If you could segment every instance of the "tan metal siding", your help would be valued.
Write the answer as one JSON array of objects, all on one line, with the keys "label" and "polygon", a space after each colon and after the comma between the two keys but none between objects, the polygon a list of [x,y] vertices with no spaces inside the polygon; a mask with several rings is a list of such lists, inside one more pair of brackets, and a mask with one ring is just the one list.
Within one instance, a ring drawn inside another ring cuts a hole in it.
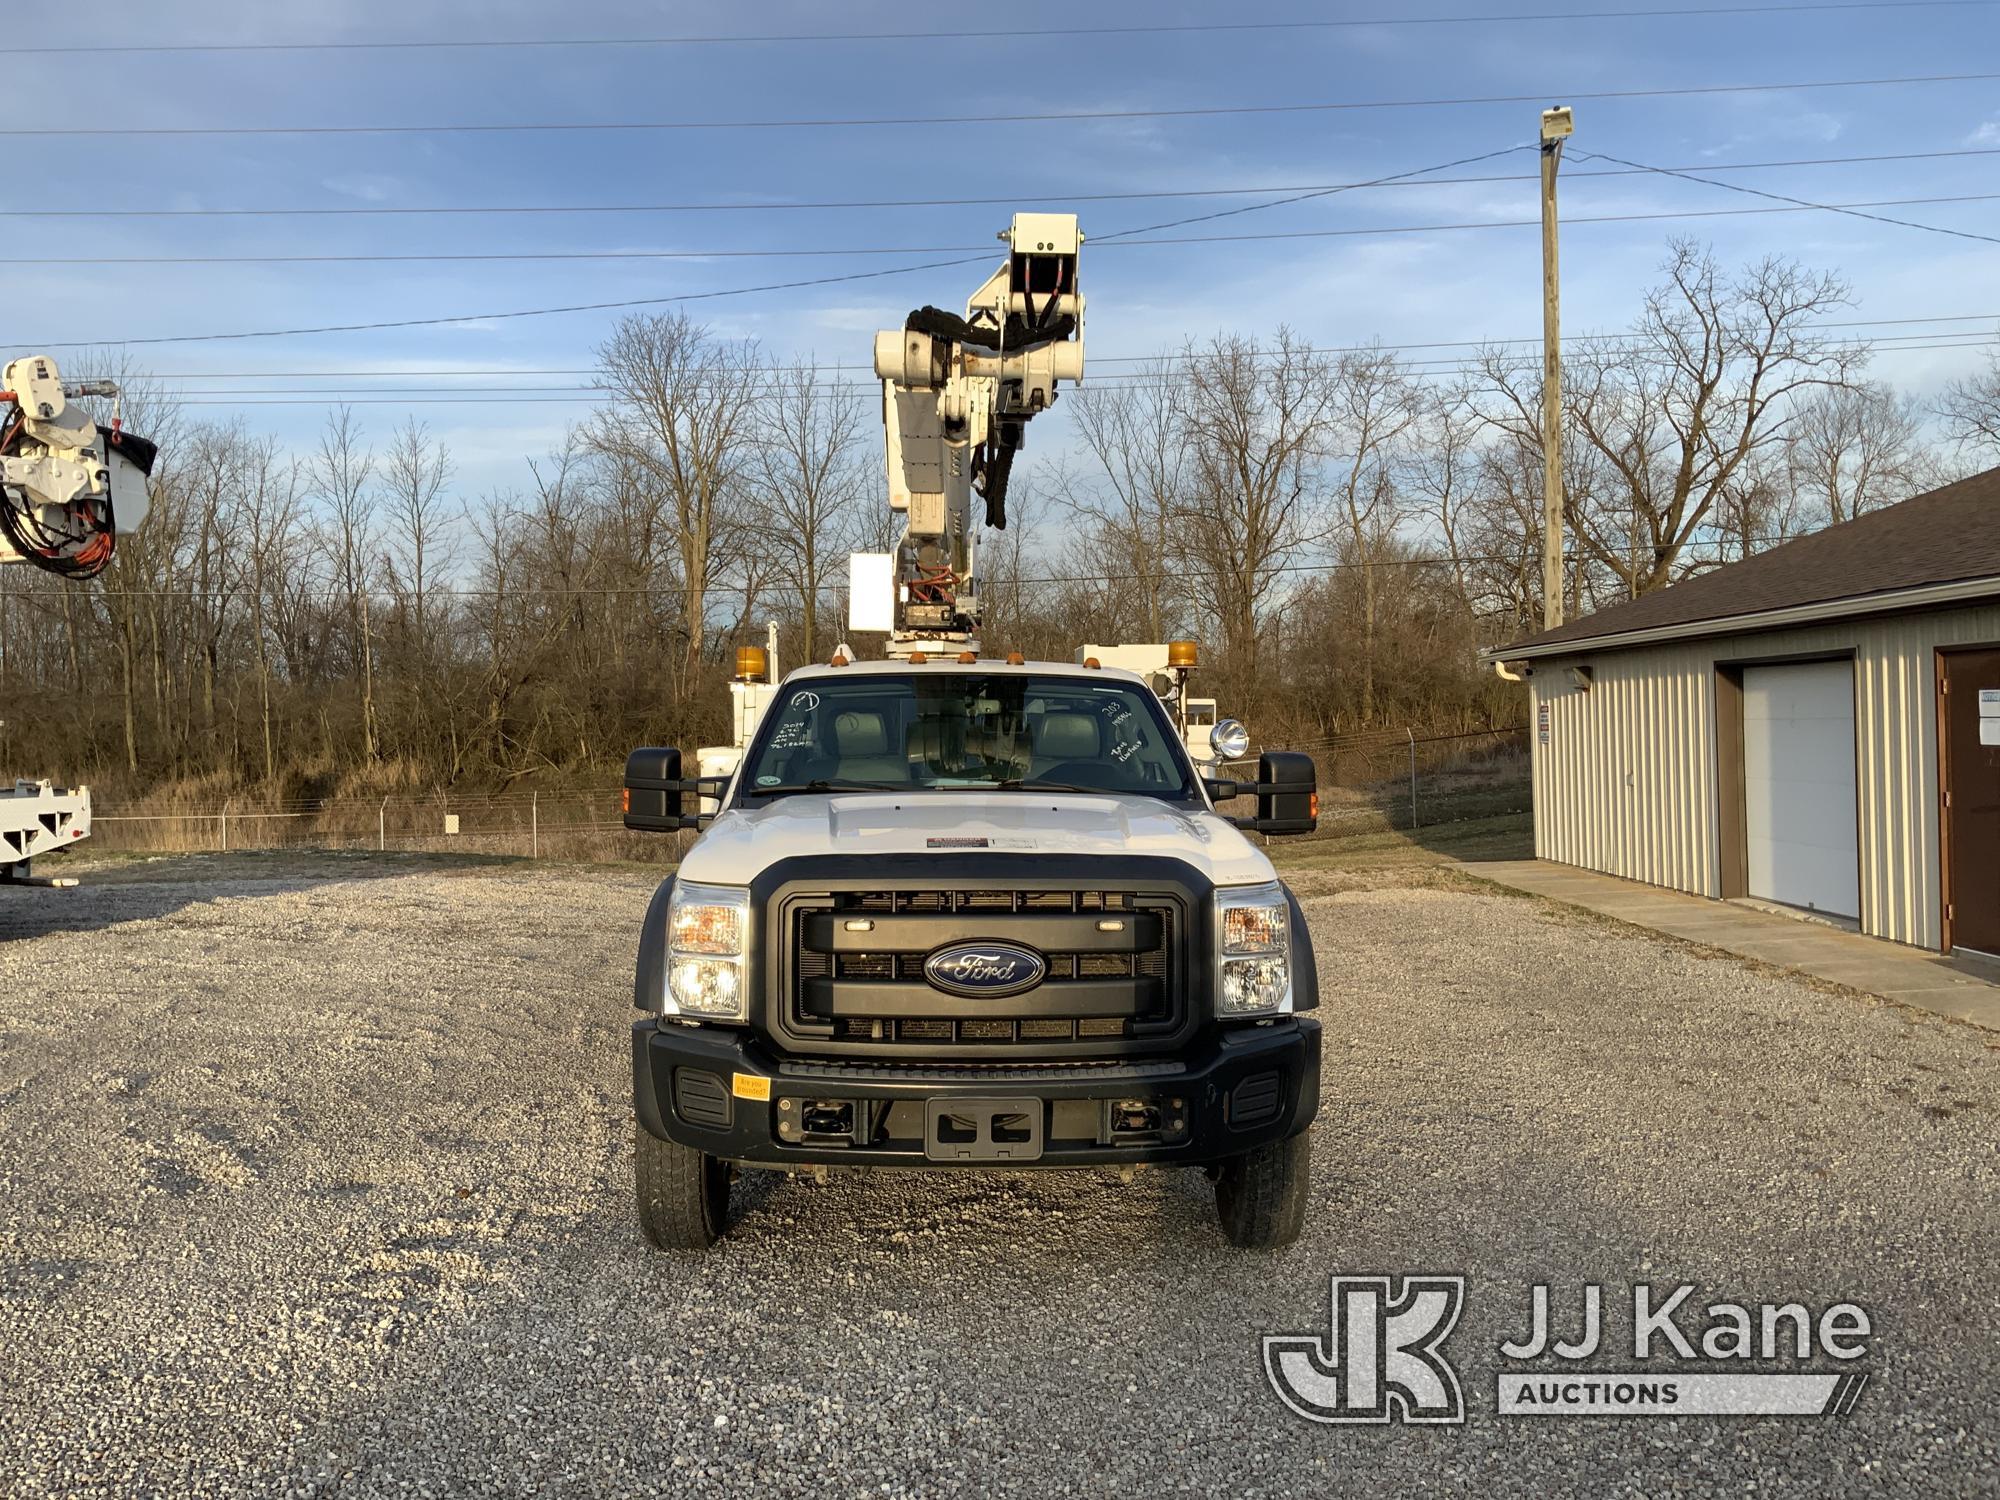
[{"label": "tan metal siding", "polygon": [[[1941,942],[1934,651],[1941,646],[2000,641],[2000,605],[1834,623],[1539,661],[1530,684],[1533,709],[1549,708],[1550,743],[1533,742],[1536,851],[1540,857],[1708,896],[1720,895],[1714,678],[1717,662],[1852,651],[1855,670],[1861,925],[1872,934],[1935,949]],[[1594,676],[1589,692],[1571,686],[1566,668],[1588,664]]]},{"label": "tan metal siding", "polygon": [[[1682,645],[1538,664],[1532,682],[1536,712],[1549,709],[1549,744],[1536,733],[1534,775],[1538,856],[1657,884],[1713,895],[1715,882],[1712,684],[1703,659]],[[1567,681],[1566,667],[1587,662],[1594,673],[1590,689],[1581,692]]]}]

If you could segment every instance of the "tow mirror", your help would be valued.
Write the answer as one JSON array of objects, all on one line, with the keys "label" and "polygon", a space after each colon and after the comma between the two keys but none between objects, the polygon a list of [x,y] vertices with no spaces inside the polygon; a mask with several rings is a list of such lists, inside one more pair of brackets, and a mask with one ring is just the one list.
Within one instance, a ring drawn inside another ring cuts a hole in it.
[{"label": "tow mirror", "polygon": [[624,828],[637,831],[662,832],[705,826],[716,814],[710,811],[684,812],[684,796],[696,793],[698,809],[704,796],[717,805],[731,778],[724,776],[685,779],[681,774],[681,753],[678,749],[650,747],[631,751],[626,762],[622,803]]},{"label": "tow mirror", "polygon": [[1272,834],[1302,834],[1316,831],[1318,807],[1315,763],[1309,754],[1293,751],[1267,751],[1260,757],[1256,826],[1261,831]]},{"label": "tow mirror", "polygon": [[1240,828],[1278,835],[1310,833],[1316,830],[1318,809],[1315,764],[1310,756],[1301,752],[1268,751],[1260,756],[1258,780],[1253,783],[1206,777],[1203,784],[1217,803],[1248,794],[1257,798],[1257,814],[1253,817],[1233,817],[1229,820]]},{"label": "tow mirror", "polygon": [[625,768],[622,812],[624,828],[637,831],[674,831],[682,828],[683,787],[681,775],[681,752],[674,748],[647,747],[633,750],[628,756]]}]

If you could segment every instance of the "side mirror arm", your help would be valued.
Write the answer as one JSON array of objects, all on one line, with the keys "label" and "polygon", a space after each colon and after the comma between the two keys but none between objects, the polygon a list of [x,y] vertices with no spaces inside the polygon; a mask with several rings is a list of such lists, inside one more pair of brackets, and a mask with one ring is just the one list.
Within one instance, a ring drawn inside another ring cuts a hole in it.
[{"label": "side mirror arm", "polygon": [[1301,788],[1291,784],[1267,782],[1250,782],[1203,778],[1203,784],[1213,799],[1219,801],[1241,796],[1254,796],[1298,792]]},{"label": "side mirror arm", "polygon": [[[692,793],[698,796],[711,795],[719,800],[732,778],[728,776],[670,779],[651,785],[648,790],[684,795]],[[672,826],[682,830],[705,828],[718,814],[698,812],[678,814]],[[630,829],[634,826],[630,820],[630,787],[625,791],[624,826]],[[666,831],[658,827],[641,827],[637,831]]]}]

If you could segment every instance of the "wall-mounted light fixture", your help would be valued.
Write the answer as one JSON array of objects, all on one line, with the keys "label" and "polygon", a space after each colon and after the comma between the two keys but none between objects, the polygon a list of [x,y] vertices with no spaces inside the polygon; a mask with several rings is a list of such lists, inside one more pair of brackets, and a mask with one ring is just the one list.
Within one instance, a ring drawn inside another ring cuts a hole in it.
[{"label": "wall-mounted light fixture", "polygon": [[1566,676],[1573,687],[1580,692],[1589,692],[1594,680],[1594,670],[1588,665],[1575,665],[1566,669]]}]

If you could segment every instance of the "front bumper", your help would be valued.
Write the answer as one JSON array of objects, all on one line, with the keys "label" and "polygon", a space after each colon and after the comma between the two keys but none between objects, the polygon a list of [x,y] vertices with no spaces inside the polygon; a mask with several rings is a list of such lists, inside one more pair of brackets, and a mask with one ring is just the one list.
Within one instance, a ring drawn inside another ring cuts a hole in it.
[{"label": "front bumper", "polygon": [[1187,1054],[1097,1064],[884,1066],[781,1058],[752,1032],[647,1020],[633,1027],[634,1106],[641,1126],[654,1135],[726,1160],[764,1165],[1071,1167],[1212,1163],[1306,1130],[1318,1110],[1320,1027],[1315,1020],[1293,1016],[1273,1023],[1216,1030]]}]

